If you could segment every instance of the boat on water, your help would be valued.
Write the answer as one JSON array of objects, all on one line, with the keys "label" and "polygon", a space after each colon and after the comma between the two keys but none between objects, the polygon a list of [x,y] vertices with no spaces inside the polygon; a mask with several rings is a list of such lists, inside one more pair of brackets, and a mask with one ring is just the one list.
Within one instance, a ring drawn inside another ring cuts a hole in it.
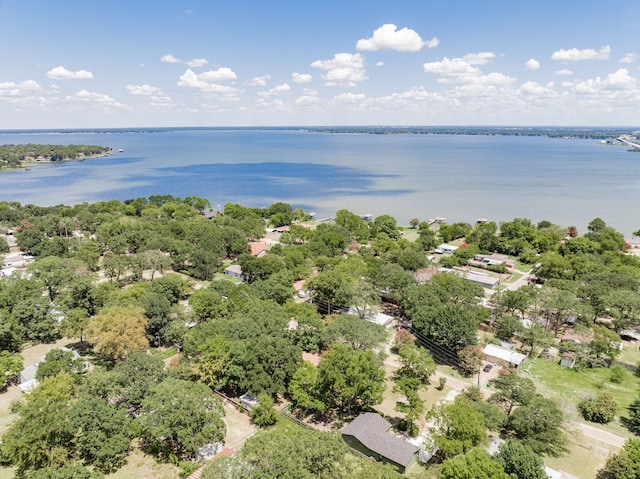
[{"label": "boat on water", "polygon": [[120,148],[122,149],[118,149],[119,154],[120,153],[124,152],[124,149]]}]

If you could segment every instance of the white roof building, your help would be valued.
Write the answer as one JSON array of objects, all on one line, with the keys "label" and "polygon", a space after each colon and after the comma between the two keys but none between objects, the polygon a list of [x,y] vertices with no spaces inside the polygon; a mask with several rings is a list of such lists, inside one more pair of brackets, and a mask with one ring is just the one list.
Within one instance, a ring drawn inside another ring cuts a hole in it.
[{"label": "white roof building", "polygon": [[492,344],[487,344],[483,351],[486,361],[495,362],[506,362],[518,368],[523,363],[527,356],[525,355],[503,347]]}]

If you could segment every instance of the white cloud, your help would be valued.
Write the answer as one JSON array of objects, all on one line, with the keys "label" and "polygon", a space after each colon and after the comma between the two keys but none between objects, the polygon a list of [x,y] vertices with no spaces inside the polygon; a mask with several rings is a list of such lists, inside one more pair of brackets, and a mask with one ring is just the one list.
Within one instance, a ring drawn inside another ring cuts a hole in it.
[{"label": "white cloud", "polygon": [[[195,88],[207,93],[226,94],[234,94],[238,92],[237,88],[221,85],[207,81],[190,69],[187,69],[184,74],[180,76],[177,85],[182,87]],[[205,72],[209,74],[213,72]]]},{"label": "white cloud", "polygon": [[384,66],[384,62],[383,61],[380,61],[376,62],[375,66],[377,67],[381,67]]},{"label": "white cloud", "polygon": [[375,51],[383,49],[387,49],[401,51],[415,52],[421,50],[423,46],[433,47],[437,46],[439,42],[435,37],[428,41],[423,41],[419,34],[415,31],[406,27],[398,30],[395,24],[384,24],[373,32],[373,38],[357,40],[356,49],[362,51]]},{"label": "white cloud", "polygon": [[320,99],[315,95],[303,95],[295,99],[295,104],[302,106],[309,105],[315,105],[319,103],[320,103]]},{"label": "white cloud", "polygon": [[125,104],[119,102],[108,95],[100,93],[95,92],[91,92],[83,89],[78,92],[74,95],[65,96],[65,100],[74,101],[91,102],[105,106],[109,107],[126,108]]},{"label": "white cloud", "polygon": [[476,53],[470,53],[463,56],[461,59],[472,65],[481,65],[486,64],[490,62],[495,58],[495,54],[492,52],[480,52]]},{"label": "white cloud", "polygon": [[579,50],[581,49],[574,48],[567,50],[562,49],[553,53],[551,59],[555,61],[569,61],[592,60],[605,60],[609,59],[610,51],[610,46],[607,45],[598,50],[590,49]]},{"label": "white cloud", "polygon": [[195,58],[197,59],[188,60],[184,62],[187,66],[194,68],[201,67],[209,63],[207,59],[201,58]]},{"label": "white cloud", "polygon": [[312,80],[312,75],[310,74],[303,74],[295,72],[293,73],[292,74],[292,81],[295,83],[310,83]]},{"label": "white cloud", "polygon": [[456,58],[450,59],[446,57],[442,61],[436,62],[431,62],[423,64],[423,68],[426,73],[432,73],[442,75],[476,75],[480,74],[480,70],[476,67],[474,67],[468,62],[460,58]]},{"label": "white cloud", "polygon": [[573,71],[572,71],[568,69],[564,69],[560,70],[557,70],[553,72],[555,75],[562,76],[569,76],[573,75]]},{"label": "white cloud", "polygon": [[185,64],[190,67],[193,68],[201,67],[208,64],[208,60],[203,58],[199,58],[188,60],[177,59],[174,55],[170,54],[166,54],[161,57],[160,61],[165,63],[178,64]]},{"label": "white cloud", "polygon": [[361,54],[337,53],[332,60],[318,60],[311,63],[311,67],[327,70],[327,72],[323,77],[327,82],[327,86],[341,86],[354,87],[356,83],[367,79],[364,67],[364,61]]},{"label": "white cloud", "polygon": [[0,97],[10,97],[19,96],[36,91],[41,91],[42,87],[34,80],[26,80],[20,83],[12,82],[0,82]]},{"label": "white cloud", "polygon": [[245,86],[265,86],[270,79],[271,77],[267,74],[268,75],[264,75],[256,77],[255,77],[251,80],[244,83]]},{"label": "white cloud", "polygon": [[171,54],[166,54],[162,56],[160,60],[161,62],[170,63],[181,63],[181,61],[176,58]]},{"label": "white cloud", "polygon": [[144,84],[142,85],[132,85],[130,84],[126,86],[127,91],[134,95],[150,95],[155,94],[160,92],[161,90],[160,88]]},{"label": "white cloud", "polygon": [[545,86],[533,81],[528,81],[523,84],[519,89],[520,93],[524,95],[533,96],[546,96],[555,95],[555,92],[553,90],[553,82]]},{"label": "white cloud", "polygon": [[628,53],[623,57],[619,60],[622,63],[635,63],[637,60],[637,56],[635,53],[629,52],[631,53]]},{"label": "white cloud", "polygon": [[628,69],[622,68],[608,75],[603,79],[599,76],[593,79],[589,79],[585,81],[575,83],[571,86],[576,93],[585,94],[595,94],[619,92],[629,92],[636,91],[636,86],[637,80],[629,74]]},{"label": "white cloud", "polygon": [[538,70],[540,67],[540,62],[533,58],[530,58],[525,64],[525,69],[528,70]]},{"label": "white cloud", "polygon": [[84,70],[75,71],[75,72],[68,70],[62,66],[57,67],[53,68],[47,72],[46,76],[51,79],[59,80],[78,79],[92,79],[94,78],[92,73],[88,71]]},{"label": "white cloud", "polygon": [[165,95],[154,95],[150,97],[150,106],[159,109],[170,109],[173,105],[173,100],[169,97]]},{"label": "white cloud", "polygon": [[502,86],[509,85],[518,80],[505,74],[496,72],[493,72],[485,75],[479,75],[475,76],[471,75],[465,75],[458,77],[457,82],[459,83],[472,84],[485,85]]},{"label": "white cloud", "polygon": [[210,82],[230,80],[234,80],[237,79],[237,74],[227,67],[221,67],[216,70],[204,72],[198,75],[198,79]]},{"label": "white cloud", "polygon": [[264,98],[272,96],[281,94],[285,94],[291,92],[291,87],[286,83],[282,84],[280,84],[266,92],[260,92],[258,95]]}]

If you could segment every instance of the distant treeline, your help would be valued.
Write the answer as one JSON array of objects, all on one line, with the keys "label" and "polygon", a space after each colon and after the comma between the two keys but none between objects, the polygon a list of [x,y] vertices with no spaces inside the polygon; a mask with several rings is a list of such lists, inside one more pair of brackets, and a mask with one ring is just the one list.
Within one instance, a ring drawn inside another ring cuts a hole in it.
[{"label": "distant treeline", "polygon": [[47,159],[50,161],[60,161],[72,159],[76,159],[110,152],[111,148],[103,146],[87,145],[59,145],[37,144],[9,144],[7,145],[0,145],[0,169],[5,168],[15,168],[20,166],[25,160],[41,158]]},{"label": "distant treeline", "polygon": [[398,127],[390,126],[386,127],[368,126],[360,127],[314,127],[306,128],[305,131],[316,133],[351,133],[384,135],[389,134],[435,134],[458,135],[488,135],[511,136],[542,136],[555,138],[600,139],[616,138],[623,134],[629,134],[631,130],[625,130],[618,128],[580,128],[558,127]]}]

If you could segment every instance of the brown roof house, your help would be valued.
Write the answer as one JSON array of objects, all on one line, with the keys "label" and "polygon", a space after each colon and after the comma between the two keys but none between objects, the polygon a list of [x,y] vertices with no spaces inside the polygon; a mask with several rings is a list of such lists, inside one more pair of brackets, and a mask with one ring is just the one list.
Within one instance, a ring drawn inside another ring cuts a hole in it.
[{"label": "brown roof house", "polygon": [[342,436],[345,441],[350,447],[367,456],[392,465],[402,474],[418,460],[419,447],[387,433],[392,424],[379,414],[367,412],[361,414],[343,429]]}]

